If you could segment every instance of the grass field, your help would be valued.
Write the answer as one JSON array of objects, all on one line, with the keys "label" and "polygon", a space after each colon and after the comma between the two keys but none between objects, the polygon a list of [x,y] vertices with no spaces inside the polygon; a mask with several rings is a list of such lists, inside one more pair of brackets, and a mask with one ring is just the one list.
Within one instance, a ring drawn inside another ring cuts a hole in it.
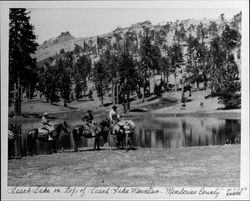
[{"label": "grass field", "polygon": [[70,151],[51,155],[42,155],[31,157],[25,157],[20,160],[13,159],[8,161],[8,185],[11,186],[103,186],[191,186],[189,187],[204,186],[237,187],[240,186],[240,145],[226,145],[222,146],[212,146],[169,149],[156,149],[140,148],[128,151],[112,149],[103,149],[99,151],[95,151],[83,149],[79,152],[75,153]]}]

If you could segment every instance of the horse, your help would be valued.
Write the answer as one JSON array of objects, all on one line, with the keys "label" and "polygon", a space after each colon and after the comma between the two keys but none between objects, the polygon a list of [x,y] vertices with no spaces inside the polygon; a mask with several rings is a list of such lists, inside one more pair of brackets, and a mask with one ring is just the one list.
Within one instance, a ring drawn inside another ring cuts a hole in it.
[{"label": "horse", "polygon": [[15,123],[15,125],[11,124],[9,125],[8,134],[8,157],[9,159],[14,156],[11,156],[11,149],[9,148],[13,147],[12,148],[16,145],[14,144],[17,139],[18,135],[17,136],[18,131],[18,127]]},{"label": "horse", "polygon": [[128,150],[128,146],[129,144],[131,150],[132,144],[133,136],[135,132],[135,125],[133,121],[131,120],[122,120],[118,122],[117,122],[114,127],[113,129],[114,131],[113,135],[115,135],[117,136],[116,143],[117,148],[119,148],[120,143],[122,144],[122,148],[124,148],[124,139],[125,141],[125,148],[127,152]]},{"label": "horse", "polygon": [[107,145],[107,138],[109,133],[111,129],[111,123],[109,119],[107,118],[105,118],[105,119],[98,123],[93,123],[95,124],[88,125],[85,123],[81,125],[77,125],[73,128],[72,132],[75,145],[74,151],[76,152],[78,151],[79,143],[80,139],[82,136],[86,138],[95,138],[94,149],[95,151],[96,149],[98,150],[100,149],[99,142],[101,136],[103,137],[105,145]]},{"label": "horse", "polygon": [[[49,143],[50,147],[51,145],[54,152],[55,153],[57,153],[56,148],[56,140],[58,139],[62,132],[63,132],[67,135],[71,134],[70,133],[70,129],[65,120],[63,123],[58,124],[54,125],[54,130],[50,133],[42,128],[41,130],[37,128],[31,130],[27,132],[27,137],[28,151],[30,155],[36,154],[37,156],[36,147],[36,140],[44,141]],[[49,136],[50,136],[52,140],[49,140]],[[43,130],[43,132],[40,131]]]},{"label": "horse", "polygon": [[8,134],[8,141],[15,141],[17,138],[18,127],[15,123],[15,125],[11,124],[9,125]]}]

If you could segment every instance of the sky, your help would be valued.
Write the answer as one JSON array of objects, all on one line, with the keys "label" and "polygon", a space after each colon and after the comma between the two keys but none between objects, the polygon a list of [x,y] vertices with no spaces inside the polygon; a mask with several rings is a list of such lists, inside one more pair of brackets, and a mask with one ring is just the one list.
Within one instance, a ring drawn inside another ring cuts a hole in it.
[{"label": "sky", "polygon": [[209,9],[179,8],[178,9],[174,8],[32,8],[26,10],[31,11],[30,16],[31,17],[30,22],[35,26],[35,33],[37,36],[37,42],[40,44],[49,39],[58,36],[62,32],[69,31],[75,38],[94,36],[112,31],[119,26],[122,27],[127,27],[135,23],[147,20],[151,21],[152,24],[157,24],[163,22],[190,19],[199,19],[208,18],[215,19],[219,17],[221,13],[224,13],[226,19],[231,18],[241,10],[237,9]]}]

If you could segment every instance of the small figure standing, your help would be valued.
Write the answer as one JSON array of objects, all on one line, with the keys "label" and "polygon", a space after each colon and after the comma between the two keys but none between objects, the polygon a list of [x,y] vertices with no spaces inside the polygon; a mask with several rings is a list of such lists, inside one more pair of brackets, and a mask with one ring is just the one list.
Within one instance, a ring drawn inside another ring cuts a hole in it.
[{"label": "small figure standing", "polygon": [[200,105],[201,106],[199,107],[204,108],[204,104],[201,100]]},{"label": "small figure standing", "polygon": [[89,98],[92,102],[93,98],[93,93],[91,89],[90,88],[88,95]]}]

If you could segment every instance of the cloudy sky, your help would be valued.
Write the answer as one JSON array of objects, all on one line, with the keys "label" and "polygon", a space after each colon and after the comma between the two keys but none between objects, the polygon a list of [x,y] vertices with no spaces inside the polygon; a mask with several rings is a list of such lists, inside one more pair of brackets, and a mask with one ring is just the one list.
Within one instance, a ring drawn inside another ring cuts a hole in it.
[{"label": "cloudy sky", "polygon": [[40,44],[49,39],[58,36],[61,32],[68,31],[75,37],[86,37],[105,33],[114,30],[117,26],[125,27],[138,22],[149,20],[154,24],[163,23],[161,22],[189,19],[196,19],[209,18],[215,19],[219,17],[221,13],[224,13],[226,19],[231,17],[239,12],[239,9],[211,9],[177,8],[118,8],[68,8],[29,8],[28,11],[30,11],[31,22],[35,27],[35,33],[38,38],[38,43]]}]

